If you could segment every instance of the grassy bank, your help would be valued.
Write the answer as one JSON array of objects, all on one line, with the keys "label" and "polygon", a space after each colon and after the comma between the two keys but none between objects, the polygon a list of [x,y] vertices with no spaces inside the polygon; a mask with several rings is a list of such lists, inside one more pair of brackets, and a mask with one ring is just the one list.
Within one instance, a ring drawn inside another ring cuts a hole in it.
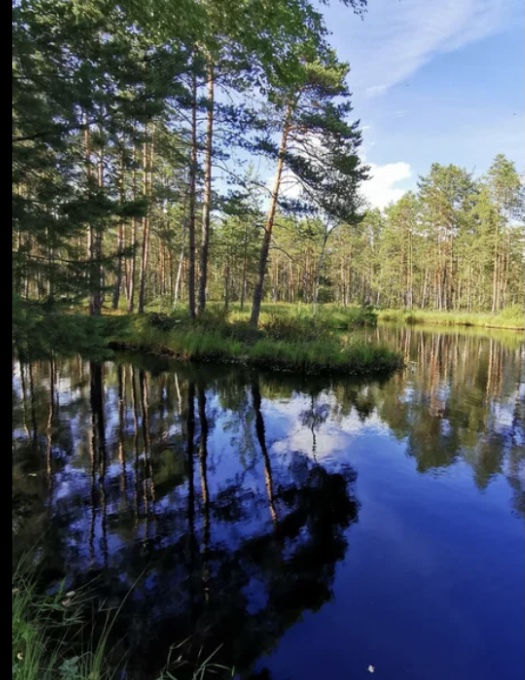
[{"label": "grassy bank", "polygon": [[336,323],[343,325],[344,330],[335,330],[319,322],[313,323],[312,318],[269,315],[263,319],[259,329],[254,329],[245,321],[209,312],[203,318],[193,322],[183,318],[158,314],[127,316],[127,326],[125,331],[114,334],[111,340],[111,347],[154,353],[185,360],[226,362],[252,365],[270,369],[303,372],[308,374],[329,373],[343,373],[353,375],[375,374],[389,372],[402,366],[401,357],[390,349],[353,338],[352,325],[348,320],[338,319]]},{"label": "grassy bank", "polygon": [[429,324],[445,326],[467,326],[514,330],[524,330],[525,326],[523,309],[519,307],[513,307],[496,314],[446,311],[416,310],[409,311],[403,310],[381,310],[378,314],[379,321],[402,323],[415,325],[420,324]]},{"label": "grassy bank", "polygon": [[185,308],[174,314],[152,312],[142,315],[106,312],[101,318],[91,318],[84,313],[74,312],[26,314],[13,327],[13,351],[23,358],[38,358],[54,353],[64,354],[79,353],[95,358],[104,358],[108,348],[126,349],[162,355],[184,360],[225,362],[252,365],[274,370],[285,370],[310,374],[331,373],[358,375],[388,373],[402,366],[401,356],[388,348],[357,338],[353,332],[358,328],[376,325],[377,315],[369,308],[320,308],[314,318],[310,306],[288,305],[265,305],[262,310],[259,328],[255,329],[248,324],[249,311],[233,307],[227,312],[212,304],[202,317],[191,321]]}]

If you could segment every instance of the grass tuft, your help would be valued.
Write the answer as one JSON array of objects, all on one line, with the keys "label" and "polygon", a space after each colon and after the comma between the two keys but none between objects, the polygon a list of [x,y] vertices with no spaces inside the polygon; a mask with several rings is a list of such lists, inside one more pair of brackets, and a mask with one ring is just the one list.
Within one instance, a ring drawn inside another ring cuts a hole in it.
[{"label": "grass tuft", "polygon": [[[125,596],[117,609],[94,612],[106,614],[102,629],[95,634],[94,625],[88,625],[83,613],[92,602],[93,597],[88,586],[78,591],[68,593],[64,587],[52,595],[39,594],[37,586],[38,573],[27,554],[19,562],[12,579],[12,680],[109,680],[128,677],[128,670],[125,666],[126,659],[121,657],[116,661],[112,649],[111,633],[114,625],[130,592]],[[212,661],[218,650],[205,657],[200,652],[195,661],[189,662],[180,650],[187,640],[170,650],[164,669],[157,680],[176,680],[177,670],[188,669],[191,680],[203,680],[213,674],[215,678],[220,670],[222,677],[233,676],[232,670]],[[177,658],[172,657],[177,649]]]},{"label": "grass tuft", "polygon": [[12,595],[12,680],[49,680],[58,678],[60,680],[108,680],[116,676],[117,670],[110,667],[106,659],[106,653],[108,638],[113,621],[109,618],[95,645],[92,637],[88,638],[79,653],[78,641],[75,645],[72,631],[82,631],[85,627],[81,612],[86,598],[86,592],[67,592],[63,586],[54,595],[42,595],[37,592],[37,572],[31,570],[26,558],[20,562],[13,576]]}]

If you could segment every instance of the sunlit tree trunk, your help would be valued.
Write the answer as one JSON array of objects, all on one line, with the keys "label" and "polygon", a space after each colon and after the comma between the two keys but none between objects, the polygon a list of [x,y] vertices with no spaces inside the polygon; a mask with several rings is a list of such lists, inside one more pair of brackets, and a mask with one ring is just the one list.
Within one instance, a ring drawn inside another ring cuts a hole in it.
[{"label": "sunlit tree trunk", "polygon": [[496,219],[496,224],[495,243],[493,261],[493,271],[492,294],[492,305],[491,310],[493,314],[499,309],[499,236],[499,221]]},{"label": "sunlit tree trunk", "polygon": [[[91,316],[99,316],[101,312],[101,308],[102,304],[100,287],[101,281],[101,236],[99,227],[91,222],[88,228],[89,290],[89,312]],[[86,116],[85,120],[84,135],[84,145],[85,163],[88,191],[92,190],[94,181],[101,187],[103,182],[102,161],[102,150],[99,155],[96,178],[93,177],[91,138],[91,133],[89,124]]]},{"label": "sunlit tree trunk", "polygon": [[[118,223],[117,234],[117,266],[112,303],[113,310],[117,310],[119,306],[120,294],[122,285],[123,267],[124,235],[124,224],[122,220]],[[120,203],[123,204],[125,197],[125,179],[124,156],[124,150],[122,150],[120,170],[119,187],[119,191]]]},{"label": "sunlit tree trunk", "polygon": [[182,273],[184,261],[184,249],[185,245],[184,240],[184,232],[183,234],[182,239],[181,249],[179,257],[179,261],[175,280],[173,296],[173,309],[175,309],[178,303],[179,299],[181,282],[182,278]]},{"label": "sunlit tree trunk", "polygon": [[[132,234],[131,239],[132,253],[129,268],[129,277],[128,300],[127,311],[130,313],[134,311],[135,297],[136,273],[138,238],[138,222],[137,218],[133,218],[132,225]],[[133,165],[132,184],[133,200],[136,200],[137,196],[137,172],[136,168],[137,154],[137,146],[134,141],[133,150]]]},{"label": "sunlit tree trunk", "polygon": [[[149,250],[150,228],[150,209],[148,205],[146,214],[143,219],[143,233],[141,257],[140,278],[138,309],[139,314],[144,313],[145,301],[145,294],[146,278]],[[152,190],[154,142],[153,131],[150,142],[145,142],[143,150],[143,192],[145,199],[149,202]]]},{"label": "sunlit tree trunk", "polygon": [[213,141],[214,103],[214,68],[210,59],[208,62],[208,87],[207,120],[204,172],[204,189],[202,223],[201,251],[200,252],[200,270],[198,304],[198,310],[200,314],[204,311],[206,303],[207,280],[208,266],[208,257],[210,234],[210,223],[212,192],[212,163]]},{"label": "sunlit tree trunk", "polygon": [[196,184],[197,164],[198,160],[197,153],[197,87],[196,76],[193,72],[192,80],[191,131],[191,147],[190,156],[188,210],[189,208],[188,221],[189,257],[188,266],[188,298],[190,319],[194,319],[196,315],[195,294],[195,271],[196,249],[195,237],[196,205]]},{"label": "sunlit tree trunk", "polygon": [[323,239],[321,250],[318,261],[317,268],[315,276],[315,282],[313,298],[313,316],[315,319],[317,311],[319,294],[321,274],[324,262],[327,241],[330,233],[328,230],[326,230]]},{"label": "sunlit tree trunk", "polygon": [[292,112],[292,107],[290,103],[287,109],[284,121],[277,166],[275,181],[271,196],[270,205],[264,230],[263,239],[260,252],[257,279],[254,291],[250,323],[254,327],[258,326],[261,305],[263,294],[265,276],[269,250],[272,237],[272,233],[281,185],[282,175],[288,139],[290,131],[290,124]]}]

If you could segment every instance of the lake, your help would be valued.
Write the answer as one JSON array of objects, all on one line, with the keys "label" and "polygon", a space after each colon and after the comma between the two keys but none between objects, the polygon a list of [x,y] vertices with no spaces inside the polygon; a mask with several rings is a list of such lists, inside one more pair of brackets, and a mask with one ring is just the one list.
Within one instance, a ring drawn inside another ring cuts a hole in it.
[{"label": "lake", "polygon": [[128,678],[153,679],[163,667],[171,645],[178,644],[188,660],[214,653],[213,661],[235,668],[238,677],[272,680],[344,680],[363,678],[430,680],[519,680],[524,674],[525,359],[522,334],[382,326],[365,333],[369,340],[387,343],[403,352],[407,367],[386,380],[359,380],[272,374],[241,367],[187,364],[125,353],[106,363],[89,362],[78,357],[13,366],[13,557],[35,547],[43,561],[41,586],[53,590],[65,578],[67,588],[89,587],[96,610],[120,608],[111,633],[114,652],[128,659]]}]

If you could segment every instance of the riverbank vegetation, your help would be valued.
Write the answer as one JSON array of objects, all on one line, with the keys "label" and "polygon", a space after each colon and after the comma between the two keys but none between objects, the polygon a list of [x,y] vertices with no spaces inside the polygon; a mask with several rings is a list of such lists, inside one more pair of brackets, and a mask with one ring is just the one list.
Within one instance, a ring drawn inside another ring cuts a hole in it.
[{"label": "riverbank vegetation", "polygon": [[411,325],[422,324],[430,324],[438,326],[469,326],[513,330],[525,330],[525,310],[519,304],[495,314],[485,313],[452,312],[425,310],[414,310],[410,311],[391,309],[379,310],[378,319],[384,322],[390,322],[403,323]]},{"label": "riverbank vegetation", "polygon": [[175,357],[179,359],[241,363],[279,370],[289,370],[310,374],[335,372],[356,375],[390,372],[403,365],[399,354],[375,342],[365,340],[356,332],[359,328],[376,326],[377,316],[370,308],[330,310],[322,308],[314,319],[310,307],[289,305],[270,305],[262,307],[260,323],[257,329],[250,325],[248,313],[233,309],[227,313],[218,306],[212,306],[205,314],[192,321],[186,310],[172,315],[156,312],[141,314],[108,314],[98,317],[75,313],[57,313],[52,316],[33,319],[14,335],[13,351],[22,358],[36,358],[59,354],[66,355],[81,353],[92,358],[102,358],[110,356],[110,348],[124,348]]},{"label": "riverbank vegetation", "polygon": [[370,324],[370,312],[360,312],[352,316],[334,315],[331,320],[332,326],[313,321],[310,316],[280,316],[270,313],[264,315],[261,326],[255,330],[248,321],[233,321],[227,317],[208,313],[196,321],[157,314],[128,316],[128,325],[125,331],[116,335],[111,343],[113,347],[144,351],[171,356],[181,359],[241,363],[279,370],[302,372],[309,374],[328,373],[344,373],[348,375],[374,374],[390,372],[404,365],[399,354],[381,345],[354,338],[355,320],[367,319]]}]

